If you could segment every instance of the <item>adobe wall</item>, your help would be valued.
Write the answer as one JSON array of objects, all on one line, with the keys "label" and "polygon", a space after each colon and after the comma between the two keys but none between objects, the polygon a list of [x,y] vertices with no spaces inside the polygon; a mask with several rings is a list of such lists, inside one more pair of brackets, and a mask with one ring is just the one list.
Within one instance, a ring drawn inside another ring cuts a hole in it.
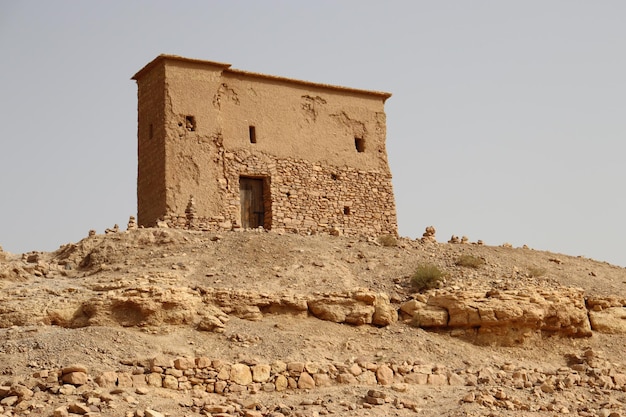
[{"label": "adobe wall", "polygon": [[[163,106],[165,208],[161,203],[161,191],[150,190],[148,199],[139,199],[139,225],[152,226],[162,217],[172,226],[208,230],[230,229],[241,225],[239,178],[245,176],[265,178],[271,197],[271,229],[304,232],[337,232],[348,234],[397,234],[395,205],[385,146],[384,96],[349,89],[339,90],[335,88],[232,70],[221,64],[163,60],[161,82],[165,86]],[[157,209],[141,210],[150,198],[157,202]],[[192,216],[185,213],[191,196],[195,197]],[[355,137],[364,143],[364,152],[357,151]],[[249,126],[254,126],[256,143],[251,143]],[[140,179],[138,189],[146,190],[148,181]],[[153,179],[157,189],[162,185]],[[140,171],[139,176],[152,174]],[[140,125],[142,103],[140,98]],[[140,166],[142,144],[140,139]]]},{"label": "adobe wall", "polygon": [[138,218],[140,224],[146,224],[162,215],[166,210],[165,159],[165,142],[166,138],[165,125],[165,87],[163,81],[165,73],[164,68],[158,68],[138,80],[138,180],[137,184]]}]

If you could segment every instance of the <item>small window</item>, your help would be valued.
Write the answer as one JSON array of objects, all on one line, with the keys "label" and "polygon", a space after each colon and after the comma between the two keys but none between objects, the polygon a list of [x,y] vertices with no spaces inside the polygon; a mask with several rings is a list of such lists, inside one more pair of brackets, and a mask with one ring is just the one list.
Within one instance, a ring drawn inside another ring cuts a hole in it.
[{"label": "small window", "polygon": [[357,152],[361,153],[365,151],[365,140],[362,138],[355,138],[355,147],[357,151]]},{"label": "small window", "polygon": [[185,117],[185,128],[189,131],[195,131],[196,129],[196,124],[195,117],[190,115],[186,116]]},{"label": "small window", "polygon": [[255,126],[249,126],[249,135],[250,143],[257,143],[256,135],[256,131]]},{"label": "small window", "polygon": [[338,175],[334,173],[331,173],[331,179],[335,181],[339,180],[338,179]]},{"label": "small window", "polygon": [[344,206],[344,207],[343,211],[344,215],[349,215],[351,214],[350,207],[348,206]]}]

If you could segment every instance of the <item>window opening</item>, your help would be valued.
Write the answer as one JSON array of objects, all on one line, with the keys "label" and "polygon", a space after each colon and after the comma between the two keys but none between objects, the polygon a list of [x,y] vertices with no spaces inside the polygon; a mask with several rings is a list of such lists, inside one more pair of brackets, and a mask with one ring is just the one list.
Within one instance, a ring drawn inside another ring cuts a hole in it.
[{"label": "window opening", "polygon": [[355,147],[357,151],[357,152],[361,153],[365,151],[365,140],[362,138],[356,138],[355,136]]},{"label": "window opening", "polygon": [[349,215],[351,214],[350,207],[348,206],[344,206],[344,207],[343,211],[344,215]]},{"label": "window opening", "polygon": [[256,135],[256,131],[255,126],[249,126],[249,135],[250,143],[257,143]]},{"label": "window opening", "polygon": [[334,173],[331,174],[331,179],[335,181],[338,180],[338,175]]},{"label": "window opening", "polygon": [[185,126],[188,131],[195,131],[196,129],[196,121],[194,116],[188,115],[189,116],[185,116]]}]

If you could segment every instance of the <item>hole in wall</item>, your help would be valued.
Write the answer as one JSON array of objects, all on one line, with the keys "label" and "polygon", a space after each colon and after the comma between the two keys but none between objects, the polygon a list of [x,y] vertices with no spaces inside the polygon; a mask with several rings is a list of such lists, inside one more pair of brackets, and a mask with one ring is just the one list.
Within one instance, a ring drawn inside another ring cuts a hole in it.
[{"label": "hole in wall", "polygon": [[331,179],[335,181],[338,180],[339,176],[337,174],[333,173],[331,173]]},{"label": "hole in wall", "polygon": [[250,125],[249,128],[249,137],[250,143],[257,143],[256,134],[256,130],[255,126]]},{"label": "hole in wall", "polygon": [[365,141],[363,138],[359,138],[355,137],[355,147],[357,151],[357,152],[361,153],[365,151]]},{"label": "hole in wall", "polygon": [[185,128],[189,131],[195,131],[196,129],[196,121],[194,116],[188,115],[186,116],[185,117]]},{"label": "hole in wall", "polygon": [[344,207],[343,211],[344,215],[350,215],[351,213],[350,207],[348,206],[344,206]]}]

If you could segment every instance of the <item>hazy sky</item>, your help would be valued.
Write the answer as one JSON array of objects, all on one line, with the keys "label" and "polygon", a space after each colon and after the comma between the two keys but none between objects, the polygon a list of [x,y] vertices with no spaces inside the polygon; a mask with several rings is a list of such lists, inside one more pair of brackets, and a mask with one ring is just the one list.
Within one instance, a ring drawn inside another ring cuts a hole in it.
[{"label": "hazy sky", "polygon": [[258,1],[24,1],[0,0],[0,243],[6,251],[55,250],[60,244],[79,241],[93,228],[100,233],[117,223],[124,228],[130,215],[136,213],[136,85],[129,77],[160,53],[231,63],[234,68],[320,82],[394,93],[386,105],[388,129],[387,147],[396,197],[400,235],[418,238],[428,225],[436,226],[438,241],[447,241],[453,233],[494,245],[506,243],[603,260],[626,267],[626,195],[624,184],[626,177],[626,6],[625,0],[413,1]]}]

